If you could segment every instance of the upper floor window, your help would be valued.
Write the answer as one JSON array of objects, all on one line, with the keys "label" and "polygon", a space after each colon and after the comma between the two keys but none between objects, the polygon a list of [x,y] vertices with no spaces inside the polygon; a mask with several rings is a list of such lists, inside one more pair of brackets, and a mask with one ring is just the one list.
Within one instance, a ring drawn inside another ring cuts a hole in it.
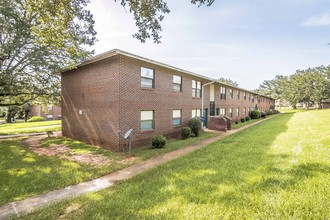
[{"label": "upper floor window", "polygon": [[240,99],[240,91],[237,91],[237,99]]},{"label": "upper floor window", "polygon": [[248,97],[249,101],[251,98],[251,94],[249,92]]},{"label": "upper floor window", "polygon": [[141,67],[141,87],[146,88],[154,88],[154,70],[152,69],[147,68],[143,67]]},{"label": "upper floor window", "polygon": [[53,106],[49,105],[48,107],[48,111],[52,111],[53,110]]},{"label": "upper floor window", "polygon": [[181,125],[181,110],[173,110],[173,114],[172,125],[175,126]]},{"label": "upper floor window", "polygon": [[244,100],[246,100],[246,92],[244,92]]},{"label": "upper floor window", "polygon": [[140,129],[143,130],[149,130],[154,129],[154,111],[141,111],[140,114],[141,120]]},{"label": "upper floor window", "polygon": [[173,90],[176,91],[182,91],[182,78],[181,76],[173,75]]},{"label": "upper floor window", "polygon": [[231,89],[229,90],[230,96],[230,98],[233,99],[233,89]]},{"label": "upper floor window", "polygon": [[220,99],[222,99],[226,100],[226,88],[224,87],[220,87]]},{"label": "upper floor window", "polygon": [[192,97],[196,97],[200,98],[201,96],[201,88],[202,86],[201,81],[192,80]]}]

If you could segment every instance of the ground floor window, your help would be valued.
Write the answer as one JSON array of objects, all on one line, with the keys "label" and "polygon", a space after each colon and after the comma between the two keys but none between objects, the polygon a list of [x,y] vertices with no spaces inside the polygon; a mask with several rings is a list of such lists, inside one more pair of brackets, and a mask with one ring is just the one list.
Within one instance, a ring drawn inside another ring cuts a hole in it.
[{"label": "ground floor window", "polygon": [[149,130],[154,129],[154,111],[150,111],[150,110],[148,111],[141,111],[140,115],[141,117],[141,127],[140,125],[141,130]]},{"label": "ground floor window", "polygon": [[192,118],[199,117],[201,116],[201,109],[193,109],[192,112]]},{"label": "ground floor window", "polygon": [[246,107],[244,107],[244,115],[246,115]]},{"label": "ground floor window", "polygon": [[173,110],[173,114],[172,125],[175,126],[181,125],[181,110]]},{"label": "ground floor window", "polygon": [[221,108],[220,111],[220,115],[224,116],[225,114],[226,116],[226,108]]},{"label": "ground floor window", "polygon": [[229,108],[229,116],[232,117],[233,115],[233,108]]},{"label": "ground floor window", "polygon": [[236,108],[236,116],[239,116],[239,108]]}]

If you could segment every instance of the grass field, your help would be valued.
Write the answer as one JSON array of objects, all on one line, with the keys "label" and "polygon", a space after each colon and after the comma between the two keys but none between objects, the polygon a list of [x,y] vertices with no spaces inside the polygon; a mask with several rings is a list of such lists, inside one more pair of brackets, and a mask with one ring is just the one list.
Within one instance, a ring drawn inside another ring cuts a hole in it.
[{"label": "grass field", "polygon": [[206,147],[120,183],[109,189],[68,200],[52,205],[23,218],[26,219],[182,219],[330,219],[330,110],[322,110],[283,114],[220,140]]},{"label": "grass field", "polygon": [[0,124],[0,135],[18,134],[25,133],[43,132],[48,131],[60,131],[61,129],[61,120],[50,120],[52,121],[32,122],[12,123]]},{"label": "grass field", "polygon": [[19,200],[45,192],[93,179],[158,155],[160,155],[195,142],[214,136],[216,134],[208,133],[204,133],[196,138],[192,138],[184,140],[169,140],[165,147],[161,149],[155,149],[147,146],[137,149],[133,149],[134,160],[125,160],[127,153],[117,153],[101,148],[99,148],[66,138],[48,138],[40,145],[45,148],[53,144],[65,145],[71,149],[70,153],[64,155],[77,155],[90,154],[103,156],[109,161],[99,166],[92,166],[64,159],[57,156],[41,156],[34,153],[24,144],[17,140],[4,141],[0,142],[0,205],[17,200]]}]

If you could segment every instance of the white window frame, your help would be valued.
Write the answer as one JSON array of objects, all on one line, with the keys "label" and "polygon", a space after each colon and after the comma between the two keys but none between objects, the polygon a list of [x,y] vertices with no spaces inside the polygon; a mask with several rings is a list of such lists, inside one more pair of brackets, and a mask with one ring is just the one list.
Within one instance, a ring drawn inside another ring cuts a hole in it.
[{"label": "white window frame", "polygon": [[[176,109],[172,111],[172,125],[175,126],[181,126],[182,124],[182,110],[180,109]],[[177,120],[179,120],[179,123],[176,123]]]},{"label": "white window frame", "polygon": [[[182,76],[177,75],[173,75],[173,91],[181,92],[182,90]],[[179,86],[179,90],[178,91],[177,86]],[[180,79],[180,81],[177,80]]]},{"label": "white window frame", "polygon": [[[155,80],[154,82],[155,77],[155,73],[154,69],[149,68],[145,67],[141,67],[141,71],[140,76],[141,76],[140,83],[141,87],[144,88],[148,88],[150,89],[155,88],[155,82],[154,84]],[[151,86],[146,84],[143,84],[143,81],[146,80],[150,82],[151,80]],[[151,75],[150,73],[151,71]]]},{"label": "white window frame", "polygon": [[[141,110],[140,113],[140,127],[141,131],[148,130],[153,130],[154,128],[154,111],[152,110]],[[146,128],[143,128],[143,124],[144,122],[148,122],[150,123],[151,121],[151,126]],[[151,117],[147,114],[150,114],[151,112]]]},{"label": "white window frame", "polygon": [[201,92],[202,88],[202,83],[201,81],[193,80],[192,80],[192,97],[199,98],[203,97],[202,96]]}]

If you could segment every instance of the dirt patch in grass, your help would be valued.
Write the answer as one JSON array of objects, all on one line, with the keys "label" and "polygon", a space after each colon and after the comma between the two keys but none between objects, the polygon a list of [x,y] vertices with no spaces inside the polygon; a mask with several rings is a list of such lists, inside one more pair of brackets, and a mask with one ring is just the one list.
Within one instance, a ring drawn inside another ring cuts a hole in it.
[{"label": "dirt patch in grass", "polygon": [[74,152],[68,147],[62,144],[51,144],[50,146],[44,147],[40,147],[40,144],[43,139],[47,138],[47,135],[41,135],[39,136],[35,136],[27,138],[29,139],[24,140],[24,143],[29,146],[30,149],[35,153],[39,155],[54,156],[58,156],[61,158],[80,163],[87,164],[93,166],[103,166],[109,163],[110,161],[108,158],[102,155],[93,154],[89,153],[78,153]]}]

